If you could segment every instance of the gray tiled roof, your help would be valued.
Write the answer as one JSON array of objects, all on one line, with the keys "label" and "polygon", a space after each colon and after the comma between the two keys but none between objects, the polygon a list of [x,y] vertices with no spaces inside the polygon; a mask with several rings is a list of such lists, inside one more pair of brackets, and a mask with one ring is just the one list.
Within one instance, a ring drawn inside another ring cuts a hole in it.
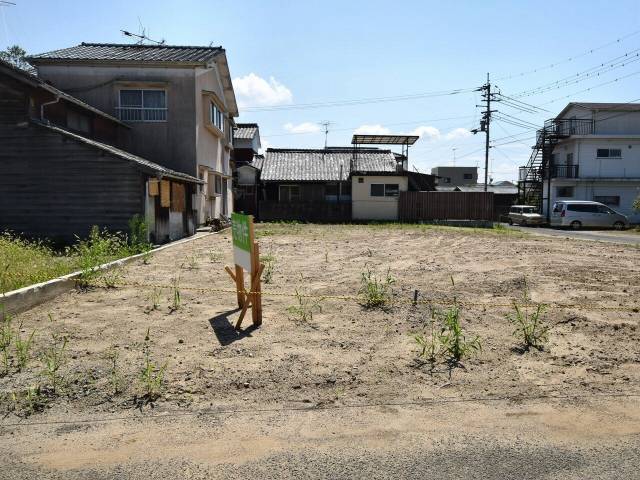
[{"label": "gray tiled roof", "polygon": [[98,115],[129,128],[129,127],[116,118],[72,96],[65,92],[60,90],[45,82],[32,73],[26,70],[23,70],[7,62],[0,59],[0,70],[10,72],[10,75],[23,83],[29,84],[45,90],[69,102],[79,106]]},{"label": "gray tiled roof", "polygon": [[258,125],[254,123],[238,123],[235,128],[233,132],[233,137],[236,139],[253,139],[258,130]]},{"label": "gray tiled roof", "polygon": [[[349,148],[331,148],[326,150],[298,149],[267,149],[262,162],[261,180],[266,181],[331,181],[348,180],[350,173],[351,163],[353,159],[353,150]],[[394,154],[388,150],[379,150],[367,149],[366,151],[358,151],[353,170],[359,172],[396,172],[397,163]]]},{"label": "gray tiled roof", "polygon": [[133,154],[107,144],[90,139],[76,134],[59,127],[49,124],[33,121],[34,124],[77,141],[106,152],[117,157],[134,163],[143,169],[160,175],[162,177],[166,177],[196,183],[202,183],[204,182],[190,175],[172,170],[155,163]]},{"label": "gray tiled roof", "polygon": [[28,57],[28,61],[34,64],[45,63],[51,61],[95,61],[140,62],[197,63],[205,63],[225,50],[220,47],[187,46],[153,45],[123,44],[84,43],[76,46],[34,55]]}]

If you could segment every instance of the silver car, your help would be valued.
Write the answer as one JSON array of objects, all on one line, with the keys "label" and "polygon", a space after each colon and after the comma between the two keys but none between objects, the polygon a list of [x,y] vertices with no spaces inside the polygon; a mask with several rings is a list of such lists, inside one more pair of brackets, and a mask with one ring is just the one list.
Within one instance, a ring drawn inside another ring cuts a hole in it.
[{"label": "silver car", "polygon": [[514,205],[510,207],[508,215],[508,222],[510,225],[517,224],[522,226],[541,225],[545,223],[545,218],[539,214],[535,206],[525,205]]},{"label": "silver car", "polygon": [[564,227],[569,227],[576,230],[584,227],[605,228],[613,228],[619,230],[623,230],[629,226],[629,222],[627,217],[613,210],[609,207],[599,202],[587,201],[557,201],[553,206],[550,222],[551,226]]}]

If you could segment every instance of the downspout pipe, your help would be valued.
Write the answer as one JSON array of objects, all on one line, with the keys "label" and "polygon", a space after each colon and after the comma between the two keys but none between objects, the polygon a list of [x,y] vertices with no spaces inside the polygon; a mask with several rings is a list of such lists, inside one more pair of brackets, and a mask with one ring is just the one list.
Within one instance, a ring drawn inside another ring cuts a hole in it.
[{"label": "downspout pipe", "polygon": [[55,99],[51,101],[42,103],[40,107],[40,119],[41,121],[49,123],[48,120],[45,119],[44,114],[44,107],[48,105],[54,104],[59,102],[60,98],[61,97],[57,94]]}]

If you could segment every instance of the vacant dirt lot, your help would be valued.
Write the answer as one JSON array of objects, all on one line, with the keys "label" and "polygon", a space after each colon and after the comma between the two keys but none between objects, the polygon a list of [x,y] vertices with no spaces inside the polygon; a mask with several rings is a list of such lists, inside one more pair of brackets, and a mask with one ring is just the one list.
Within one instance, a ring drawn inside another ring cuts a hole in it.
[{"label": "vacant dirt lot", "polygon": [[[15,468],[83,468],[59,451],[55,459],[45,453],[59,435],[78,445],[83,441],[72,426],[67,430],[24,428],[15,423],[165,414],[262,409],[326,408],[389,404],[397,407],[441,402],[506,400],[511,405],[540,399],[559,408],[587,406],[598,397],[626,396],[628,402],[640,393],[640,249],[629,246],[530,236],[517,232],[408,226],[334,226],[265,224],[258,227],[262,254],[272,258],[272,281],[264,286],[264,326],[237,333],[232,327],[238,315],[235,294],[217,291],[233,287],[223,267],[232,263],[230,232],[209,236],[156,253],[147,263],[130,264],[118,277],[119,286],[66,294],[13,320],[25,336],[36,329],[29,365],[19,373],[13,364],[9,375],[0,378],[1,407],[8,414],[0,423],[0,444]],[[452,370],[442,363],[433,369],[417,360],[418,348],[412,334],[422,332],[431,317],[431,308],[451,301],[455,296],[462,305],[462,323],[468,337],[479,336],[483,350]],[[543,318],[550,327],[549,341],[544,351],[517,352],[512,326],[505,317],[513,300],[522,299],[526,279],[533,301],[573,306],[565,308],[550,307]],[[365,269],[394,276],[394,305],[386,309],[365,309],[356,301],[330,297],[356,295]],[[148,328],[154,363],[167,365],[163,396],[150,405],[141,400],[140,372],[143,366],[143,341]],[[53,335],[68,337],[61,386],[54,395],[42,370],[41,356],[53,345]],[[301,321],[286,308],[297,303],[294,290],[323,297],[311,320]],[[44,409],[22,420],[16,414],[28,414],[27,388],[41,383]],[[178,286],[181,307],[171,313],[169,306],[175,301],[172,282]],[[28,455],[13,454],[37,441],[40,447]],[[424,304],[410,305],[415,288]],[[113,378],[122,378],[120,392],[114,393]],[[121,427],[109,426],[115,443]],[[269,422],[260,425],[260,435],[268,435]],[[115,370],[108,355],[119,352]],[[628,409],[617,408],[615,416],[619,421]],[[114,463],[126,463],[131,457],[113,459]],[[635,428],[620,435],[638,434]]]}]

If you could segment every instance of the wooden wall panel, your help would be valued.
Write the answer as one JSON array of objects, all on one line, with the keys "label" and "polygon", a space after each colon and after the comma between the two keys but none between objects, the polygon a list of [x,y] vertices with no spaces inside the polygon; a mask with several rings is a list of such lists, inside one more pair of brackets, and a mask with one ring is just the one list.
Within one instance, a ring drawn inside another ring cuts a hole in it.
[{"label": "wooden wall panel", "polygon": [[399,217],[401,221],[457,220],[492,220],[494,216],[493,192],[401,192],[399,202]]}]

